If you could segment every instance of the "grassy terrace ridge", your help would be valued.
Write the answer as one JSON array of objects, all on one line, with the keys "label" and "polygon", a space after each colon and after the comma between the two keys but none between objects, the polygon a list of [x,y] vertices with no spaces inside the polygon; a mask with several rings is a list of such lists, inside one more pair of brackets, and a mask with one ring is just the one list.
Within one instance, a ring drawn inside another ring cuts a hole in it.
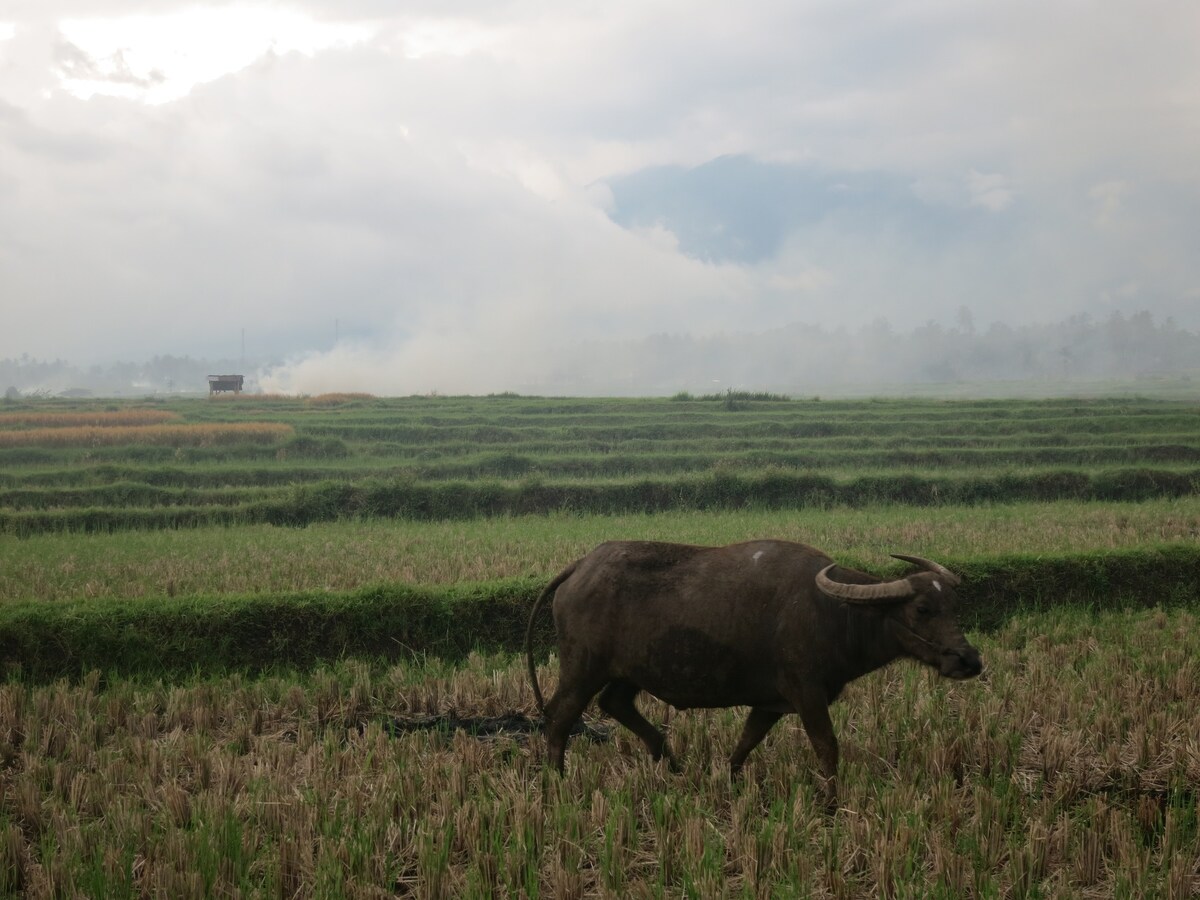
[{"label": "grassy terrace ridge", "polygon": [[779,417],[739,420],[734,413],[719,419],[665,422],[655,417],[641,423],[627,419],[609,424],[564,421],[556,425],[442,424],[395,424],[385,421],[366,424],[337,423],[333,424],[303,423],[303,432],[316,437],[337,437],[352,441],[417,442],[432,438],[491,443],[512,443],[551,436],[574,440],[622,441],[643,439],[680,440],[702,433],[712,439],[756,437],[780,437],[802,439],[825,437],[898,435],[903,437],[986,436],[1021,433],[1042,434],[1065,432],[1093,434],[1136,433],[1145,430],[1193,433],[1197,426],[1194,411],[1158,415],[1095,417],[1051,417],[1019,421],[957,418],[942,422],[904,416],[887,420],[857,420],[826,415],[809,420]]},{"label": "grassy terrace ridge", "polygon": [[352,445],[338,438],[297,437],[277,445],[246,444],[222,446],[103,446],[83,448],[45,447],[0,448],[1,479],[14,484],[20,470],[38,478],[57,468],[69,479],[88,476],[92,467],[98,472],[119,465],[220,467],[248,463],[281,471],[300,462],[337,461],[341,468],[358,464],[381,468],[394,461],[409,466],[420,462],[486,455],[523,460],[569,455],[611,457],[616,454],[712,454],[722,456],[752,453],[848,453],[894,453],[985,451],[1033,452],[1039,450],[1064,452],[1113,449],[1132,453],[1141,448],[1193,448],[1197,442],[1196,431],[1158,433],[969,435],[956,437],[870,436],[798,439],[783,437],[728,437],[718,440],[701,433],[691,440],[604,440],[542,439],[526,442],[448,442],[437,440],[424,443],[367,442]]},{"label": "grassy terrace ridge", "polygon": [[[282,666],[306,667],[344,657],[397,659],[417,653],[460,659],[477,650],[519,653],[531,605],[548,578],[522,579],[450,586],[376,585],[349,592],[310,591],[276,594],[192,596],[0,604],[0,667],[33,681],[78,676],[92,670],[125,674],[146,673],[172,677],[192,671],[242,670],[252,672]],[[1164,545],[1150,548],[1087,554],[997,556],[978,559],[941,559],[964,578],[962,618],[965,626],[993,630],[1015,615],[1072,605],[1101,610],[1190,605],[1200,593],[1200,546]],[[539,624],[539,647],[546,648],[552,628],[548,615]],[[893,565],[878,574],[893,575],[908,569]]]},{"label": "grassy terrace ridge", "polygon": [[[1037,468],[1068,465],[1087,469],[1147,464],[1179,466],[1200,461],[1200,444],[1148,444],[1002,449],[987,448],[862,450],[725,450],[719,447],[689,452],[627,452],[544,455],[504,452],[463,454],[437,460],[423,459],[381,464],[349,460],[335,465],[290,464],[275,466],[212,464],[206,466],[102,464],[81,468],[38,469],[17,473],[0,473],[0,507],[54,500],[53,492],[127,484],[159,488],[267,487],[302,482],[380,478],[435,480],[506,478],[529,476],[606,478],[644,474],[665,474],[721,469],[745,470],[779,468],[831,470],[842,474],[862,469],[883,471],[904,467],[935,469],[942,474],[992,469]],[[26,500],[21,492],[42,491]]]},{"label": "grassy terrace ridge", "polygon": [[294,433],[291,426],[280,422],[186,423],[171,422],[167,424],[123,425],[85,425],[74,427],[47,427],[31,429],[0,429],[0,447],[93,447],[107,444],[124,446],[138,444],[181,446],[199,446],[219,444],[261,443],[276,443]]},{"label": "grassy terrace ridge", "polygon": [[[328,481],[254,493],[243,488],[209,492],[153,488],[76,490],[80,496],[180,501],[145,507],[119,505],[0,510],[0,533],[22,537],[49,532],[101,532],[133,529],[258,524],[297,526],[340,519],[388,517],[426,521],[566,512],[612,515],[633,512],[754,508],[772,509],[899,504],[916,506],[963,505],[1038,500],[1132,501],[1189,496],[1200,492],[1200,469],[1141,468],[1088,471],[1072,469],[924,477],[899,471],[838,480],[829,476],[781,470],[745,473],[728,471],[654,479],[650,477],[602,480],[550,482],[539,479],[425,482],[402,480],[375,480],[358,483]],[[195,505],[202,495],[211,505]]]},{"label": "grassy terrace ridge", "polygon": [[[560,512],[607,514],[758,507],[772,509],[899,504],[926,506],[1054,500],[1140,500],[1188,496],[1200,490],[1200,405],[1158,400],[1067,401],[742,400],[737,404],[656,399],[466,398],[357,398],[324,401],[245,398],[234,402],[176,401],[140,406],[41,403],[8,414],[14,424],[57,415],[64,423],[92,415],[171,415],[184,423],[149,427],[133,444],[105,445],[127,431],[122,425],[96,429],[109,437],[79,446],[58,446],[78,428],[0,428],[0,441],[21,439],[31,444],[0,449],[0,534],[26,536],[55,531],[79,533],[209,526],[302,525],[338,519],[389,517],[427,521]],[[261,436],[265,444],[223,443],[243,427]]]},{"label": "grassy terrace ridge", "polygon": [[1041,553],[1059,555],[1089,548],[1095,551],[1132,550],[1167,544],[1200,546],[1200,497],[1121,503],[1063,501],[967,507],[872,507],[868,509],[688,511],[610,516],[560,514],[435,522],[378,519],[316,523],[302,529],[259,525],[86,534],[43,534],[20,541],[0,541],[0,597],[7,601],[55,601],[107,597],[121,599],[173,596],[355,590],[386,582],[431,585],[528,578],[544,580],[600,543],[615,537],[715,545],[768,537],[812,544],[845,561],[858,560],[867,570],[887,561],[890,553],[913,553],[936,559]]},{"label": "grassy terrace ridge", "polygon": [[1066,471],[1095,478],[1135,470],[1187,475],[1200,469],[1200,450],[1178,453],[1180,460],[1169,459],[1175,453],[1161,448],[1146,448],[1087,461],[1036,462],[1030,453],[1023,464],[1014,464],[1007,455],[990,464],[976,457],[953,454],[894,454],[889,458],[840,460],[831,454],[827,466],[802,464],[810,458],[757,454],[682,457],[641,455],[557,459],[508,457],[456,462],[383,467],[321,467],[190,469],[177,468],[113,469],[61,473],[0,483],[0,508],[29,508],[106,505],[109,495],[122,505],[153,505],[131,502],[130,494],[139,492],[175,506],[188,496],[227,490],[230,504],[277,495],[280,489],[306,484],[466,484],[492,482],[603,486],[641,479],[674,481],[700,477],[823,477],[843,484],[866,478],[882,479],[915,476],[927,481],[949,481],[966,479],[1047,478]]},{"label": "grassy terrace ridge", "polygon": [[547,577],[607,539],[670,540],[712,545],[759,538],[776,538],[814,545],[840,559],[858,559],[867,569],[894,553],[914,553],[934,559],[987,557],[999,550],[1023,554],[1126,550],[1169,544],[1200,546],[1200,497],[1130,503],[1059,502],[1005,504],[1001,506],[933,506],[915,512],[907,506],[876,506],[872,509],[684,511],[614,516],[547,515],[436,522],[369,520],[316,523],[306,528],[277,528],[273,526],[211,527],[94,534],[42,534],[20,541],[0,541],[0,600],[61,600],[227,593],[240,594],[354,590],[377,583],[440,584]]}]

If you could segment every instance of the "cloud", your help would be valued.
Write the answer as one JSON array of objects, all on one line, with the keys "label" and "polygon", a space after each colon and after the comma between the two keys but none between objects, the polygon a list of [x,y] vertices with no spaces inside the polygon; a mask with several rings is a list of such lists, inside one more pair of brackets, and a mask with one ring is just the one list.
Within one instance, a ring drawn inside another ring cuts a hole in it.
[{"label": "cloud", "polygon": [[[192,46],[185,28],[127,42],[129,16],[160,24],[183,3],[47,1],[19,8],[10,39],[0,42],[0,354],[101,359],[159,354],[235,356],[243,327],[249,357],[289,361],[269,377],[296,390],[497,390],[547,379],[581,341],[687,332],[700,335],[815,321],[852,327],[881,315],[905,323],[952,319],[965,306],[979,322],[1060,319],[1075,312],[1143,308],[1199,326],[1200,261],[1188,246],[1200,215],[1200,180],[1195,171],[1200,85],[1191,42],[1200,8],[1164,0],[1079,17],[1073,3],[1023,1],[988,7],[914,0],[885,8],[861,2],[694,4],[685,17],[674,7],[620,1],[595,8],[540,2],[387,4],[373,1],[289,6],[297,31],[236,27],[242,4],[206,4],[201,19],[247,39],[235,55],[180,68]],[[85,41],[71,21],[97,21]]]},{"label": "cloud", "polygon": [[1094,185],[1088,189],[1088,198],[1094,202],[1094,220],[1097,225],[1102,226],[1114,224],[1119,216],[1129,194],[1131,185],[1124,181],[1117,180],[1104,182]]},{"label": "cloud", "polygon": [[232,6],[197,6],[112,16],[63,19],[57,24],[64,37],[59,43],[58,56],[65,89],[85,99],[99,92],[158,104],[185,96],[194,86],[245,67],[265,53],[312,52],[334,46],[345,46],[368,40],[373,32],[369,27],[352,23],[325,24],[286,8],[253,4]]},{"label": "cloud", "polygon": [[[336,318],[346,334],[358,335],[363,353],[396,351],[408,360],[392,367],[403,385],[416,375],[431,389],[462,383],[462,370],[480,370],[488,341],[503,341],[515,363],[534,359],[536,349],[595,328],[607,334],[633,335],[690,321],[710,326],[732,296],[738,273],[705,266],[647,243],[611,222],[583,191],[554,201],[531,191],[517,178],[481,170],[442,144],[420,145],[402,122],[381,118],[371,100],[343,90],[347,57],[319,66],[298,55],[273,60],[265,70],[231,76],[199,89],[164,116],[155,109],[109,100],[106,108],[74,100],[70,121],[83,135],[97,134],[81,112],[108,117],[120,139],[101,142],[104,153],[70,164],[44,153],[20,153],[16,148],[48,134],[67,142],[70,133],[24,119],[11,126],[20,136],[6,151],[30,176],[20,188],[20,203],[0,209],[0,229],[21,236],[22,252],[2,260],[14,290],[40,294],[43,302],[11,311],[12,334],[47,336],[36,352],[92,358],[101,353],[130,354],[152,334],[159,352],[232,352],[244,327],[250,356],[282,355],[330,345]],[[373,66],[373,77],[405,77],[414,63],[380,55],[357,64]],[[46,321],[65,323],[56,333]]]},{"label": "cloud", "polygon": [[999,173],[985,174],[971,169],[967,179],[971,197],[970,204],[993,212],[1002,212],[1014,203],[1015,194],[1009,183],[1009,179],[1004,175]]},{"label": "cloud", "polygon": [[135,75],[125,58],[126,50],[119,48],[102,61],[93,58],[69,41],[62,40],[55,51],[60,71],[65,79],[73,81],[104,82],[146,88],[161,84],[166,80],[161,70],[152,68],[145,76]]}]

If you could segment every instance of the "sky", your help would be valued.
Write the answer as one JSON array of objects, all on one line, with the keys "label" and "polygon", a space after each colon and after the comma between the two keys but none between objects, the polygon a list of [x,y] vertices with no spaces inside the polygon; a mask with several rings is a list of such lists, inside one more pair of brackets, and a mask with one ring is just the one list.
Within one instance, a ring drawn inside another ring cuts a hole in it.
[{"label": "sky", "polygon": [[538,386],[582,345],[659,335],[761,332],[802,322],[854,329],[885,318],[901,331],[933,321],[1015,324],[1143,311],[1200,329],[1200,5],[1188,0],[1094,3],[1077,0],[897,0],[781,0],[589,3],[512,0],[178,3],[173,0],[0,0],[0,355],[93,364],[166,355],[275,361],[259,380],[274,391],[479,392]]}]

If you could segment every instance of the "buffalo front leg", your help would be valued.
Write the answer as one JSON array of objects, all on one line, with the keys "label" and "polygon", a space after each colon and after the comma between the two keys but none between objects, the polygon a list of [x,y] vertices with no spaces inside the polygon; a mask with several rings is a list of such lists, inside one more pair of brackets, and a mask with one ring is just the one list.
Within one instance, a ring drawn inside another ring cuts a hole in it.
[{"label": "buffalo front leg", "polygon": [[618,722],[636,734],[644,743],[656,762],[665,757],[672,772],[680,772],[680,767],[668,748],[664,737],[660,730],[643,717],[634,704],[634,699],[640,689],[634,684],[624,681],[613,681],[607,685],[601,693],[598,701],[601,708]]},{"label": "buffalo front leg", "polygon": [[806,696],[797,706],[804,726],[818,760],[821,776],[826,809],[830,813],[835,812],[838,806],[837,789],[837,773],[839,757],[839,748],[828,710],[828,705],[823,697]]},{"label": "buffalo front leg", "polygon": [[761,707],[752,708],[744,726],[739,742],[730,757],[730,767],[731,777],[736,778],[739,774],[748,755],[765,737],[770,730],[784,713],[778,711]]}]

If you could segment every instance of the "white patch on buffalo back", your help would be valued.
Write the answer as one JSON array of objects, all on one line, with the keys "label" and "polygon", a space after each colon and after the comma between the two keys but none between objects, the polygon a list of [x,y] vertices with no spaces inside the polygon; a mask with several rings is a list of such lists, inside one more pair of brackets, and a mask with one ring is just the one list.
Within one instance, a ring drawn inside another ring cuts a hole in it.
[{"label": "white patch on buffalo back", "polygon": [[940,592],[942,591],[942,587],[939,581],[935,580],[933,582],[933,586]]},{"label": "white patch on buffalo back", "polygon": [[752,558],[755,564],[757,564],[759,560],[764,554],[765,551],[760,550],[754,553]]}]

